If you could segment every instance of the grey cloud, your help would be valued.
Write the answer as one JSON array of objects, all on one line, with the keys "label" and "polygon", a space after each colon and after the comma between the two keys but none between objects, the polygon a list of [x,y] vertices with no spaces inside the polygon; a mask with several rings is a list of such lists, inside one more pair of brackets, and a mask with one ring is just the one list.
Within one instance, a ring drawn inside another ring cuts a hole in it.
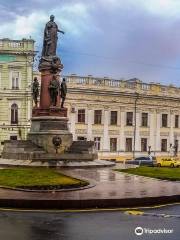
[{"label": "grey cloud", "polygon": [[[25,15],[40,10],[47,12],[47,17],[51,10],[61,8],[66,4],[72,4],[75,2],[81,2],[87,6],[90,17],[84,24],[87,24],[86,28],[86,32],[82,32],[80,36],[72,34],[70,29],[64,29],[67,34],[60,39],[58,51],[61,55],[65,68],[63,73],[74,73],[86,75],[89,74],[100,76],[107,76],[115,78],[127,78],[136,77],[146,81],[156,81],[168,84],[171,83],[179,85],[180,65],[180,16],[173,19],[163,15],[154,15],[138,4],[132,4],[131,0],[123,1],[119,7],[108,6],[100,1],[84,1],[80,0],[74,1],[44,0],[0,1],[1,9],[0,20],[3,22],[10,21],[18,15],[22,14]],[[37,36],[38,41],[37,44],[38,48],[42,44]]]}]

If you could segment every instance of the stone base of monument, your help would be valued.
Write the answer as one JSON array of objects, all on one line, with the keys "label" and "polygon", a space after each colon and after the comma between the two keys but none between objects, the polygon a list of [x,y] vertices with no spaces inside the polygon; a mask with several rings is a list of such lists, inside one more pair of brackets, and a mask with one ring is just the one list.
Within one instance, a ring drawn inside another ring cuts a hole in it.
[{"label": "stone base of monument", "polygon": [[[72,162],[74,166],[84,166],[84,164],[93,166],[93,163],[92,164],[88,163],[98,159],[98,155],[94,148],[94,141],[72,141],[72,135],[68,129],[68,118],[64,117],[48,116],[41,116],[39,117],[34,117],[30,120],[32,121],[31,126],[30,132],[28,134],[28,139],[23,141],[19,140],[11,140],[5,141],[3,150],[2,157],[6,162],[8,159],[13,160],[30,161],[29,166],[42,166],[60,166],[72,166]],[[61,138],[61,143],[57,152],[53,142],[53,137],[57,137]],[[27,167],[27,164],[23,163],[19,164],[21,165],[25,164]],[[12,165],[16,165],[15,164],[12,160]],[[99,166],[102,165],[98,163]],[[109,162],[107,165],[109,166]],[[94,164],[97,165],[97,163]]]},{"label": "stone base of monument", "polygon": [[32,111],[32,115],[33,117],[46,116],[52,116],[63,117],[67,117],[67,108],[63,108],[57,107],[51,106],[53,107],[47,108],[34,107]]},{"label": "stone base of monument", "polygon": [[72,134],[69,132],[68,127],[68,120],[66,117],[42,116],[40,117],[33,117],[31,120],[31,128],[29,133],[28,134],[28,140],[30,140],[35,144],[40,147],[41,147],[48,153],[53,153],[57,152],[53,144],[53,138],[57,136],[58,137],[60,137],[62,142],[58,151],[58,153],[62,153],[68,149],[71,146],[72,142]]},{"label": "stone base of monument", "polygon": [[2,158],[4,159],[23,160],[31,160],[31,163],[40,162],[43,164],[47,162],[48,163],[63,162],[67,163],[68,162],[88,162],[97,159],[97,154],[93,150],[93,143],[91,142],[86,142],[82,146],[80,141],[75,141],[71,144],[77,146],[77,149],[74,151],[71,150],[71,147],[66,151],[59,153],[49,153],[43,149],[43,147],[38,146],[31,141],[29,140],[7,140],[6,142],[5,140],[4,148],[2,154]]}]

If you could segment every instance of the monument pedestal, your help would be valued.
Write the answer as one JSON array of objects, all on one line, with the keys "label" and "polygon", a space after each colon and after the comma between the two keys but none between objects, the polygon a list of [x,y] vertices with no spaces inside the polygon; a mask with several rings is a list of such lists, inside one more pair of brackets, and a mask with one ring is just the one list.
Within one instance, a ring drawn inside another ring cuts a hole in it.
[{"label": "monument pedestal", "polygon": [[[57,66],[51,61],[54,59],[52,58],[48,59],[41,59],[40,67],[41,75],[41,86],[40,103],[40,107],[34,107],[32,111],[31,128],[28,134],[28,139],[39,147],[41,147],[49,154],[55,154],[56,150],[53,143],[53,138],[58,136],[61,140],[61,144],[59,150],[58,148],[58,153],[62,153],[65,151],[67,151],[72,144],[72,140],[73,138],[71,133],[69,132],[68,127],[67,108],[60,108],[60,87],[58,83],[57,76],[59,76],[58,72],[62,67],[60,60],[57,62]],[[55,77],[57,84],[56,106],[51,106],[54,104],[50,96],[50,89],[51,82]],[[52,71],[56,66],[56,72]]]},{"label": "monument pedestal", "polygon": [[44,108],[40,108],[34,107],[32,111],[32,115],[33,117],[48,116],[63,117],[67,117],[67,108],[54,107]]},{"label": "monument pedestal", "polygon": [[53,139],[56,135],[57,136],[61,138],[62,142],[58,151],[58,153],[62,153],[67,150],[69,149],[69,148],[72,144],[72,134],[69,132],[68,127],[68,119],[67,117],[47,116],[41,116],[37,117],[33,117],[31,120],[31,128],[29,133],[28,134],[28,140],[30,140],[35,144],[40,147],[41,147],[48,153],[55,153],[56,151],[53,144]]}]

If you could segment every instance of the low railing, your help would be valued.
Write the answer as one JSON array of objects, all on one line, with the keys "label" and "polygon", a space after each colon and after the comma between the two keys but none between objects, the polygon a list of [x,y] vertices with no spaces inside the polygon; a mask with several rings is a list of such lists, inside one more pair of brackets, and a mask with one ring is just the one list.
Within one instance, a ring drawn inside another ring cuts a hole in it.
[{"label": "low railing", "polygon": [[122,79],[117,80],[113,79],[105,78],[96,78],[91,76],[83,77],[76,75],[71,75],[69,76],[65,76],[66,78],[67,83],[71,84],[84,85],[90,86],[115,88],[119,89],[120,87],[122,91],[138,92],[139,94],[143,93],[156,94],[163,96],[166,96],[179,97],[180,91],[180,89],[173,86],[165,86],[158,84],[154,83],[150,83],[150,84],[139,81],[126,81]]},{"label": "low railing", "polygon": [[75,84],[88,85],[102,86],[106,87],[104,86],[115,87],[121,87],[123,86],[122,82],[123,82],[122,80],[118,80],[103,78],[86,77],[75,76],[71,75],[73,76],[66,76],[66,79],[67,83]]}]

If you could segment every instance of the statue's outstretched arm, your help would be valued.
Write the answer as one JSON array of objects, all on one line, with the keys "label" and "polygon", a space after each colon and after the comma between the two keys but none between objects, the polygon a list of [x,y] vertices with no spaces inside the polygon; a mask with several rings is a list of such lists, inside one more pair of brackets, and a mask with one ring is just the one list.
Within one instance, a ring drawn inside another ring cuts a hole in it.
[{"label": "statue's outstretched arm", "polygon": [[63,34],[65,34],[65,32],[58,29],[58,33],[59,32]]}]

